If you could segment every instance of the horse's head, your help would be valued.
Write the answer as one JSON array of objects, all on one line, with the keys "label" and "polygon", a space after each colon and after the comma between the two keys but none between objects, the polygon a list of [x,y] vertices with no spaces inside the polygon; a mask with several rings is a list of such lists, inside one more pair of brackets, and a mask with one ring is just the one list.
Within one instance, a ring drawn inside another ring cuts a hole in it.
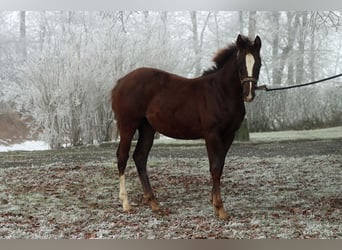
[{"label": "horse's head", "polygon": [[237,57],[239,77],[243,88],[243,97],[245,102],[251,102],[254,98],[255,94],[255,90],[257,83],[261,66],[260,50],[261,46],[261,41],[258,35],[253,42],[245,37],[239,35],[237,39],[236,43],[238,50]]}]

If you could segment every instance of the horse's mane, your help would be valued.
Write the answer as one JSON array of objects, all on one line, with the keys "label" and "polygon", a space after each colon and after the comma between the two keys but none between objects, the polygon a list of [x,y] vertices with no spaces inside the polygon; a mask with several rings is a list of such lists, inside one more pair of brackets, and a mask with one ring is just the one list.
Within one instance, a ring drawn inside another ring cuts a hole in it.
[{"label": "horse's mane", "polygon": [[[219,50],[213,58],[213,63],[214,61],[215,65],[208,69],[204,71],[203,70],[202,76],[210,74],[215,72],[221,69],[229,59],[237,53],[238,49],[236,43],[235,43],[228,45],[226,48]],[[246,44],[248,44],[248,46],[252,45],[253,43],[248,37],[242,36],[243,39]]]}]

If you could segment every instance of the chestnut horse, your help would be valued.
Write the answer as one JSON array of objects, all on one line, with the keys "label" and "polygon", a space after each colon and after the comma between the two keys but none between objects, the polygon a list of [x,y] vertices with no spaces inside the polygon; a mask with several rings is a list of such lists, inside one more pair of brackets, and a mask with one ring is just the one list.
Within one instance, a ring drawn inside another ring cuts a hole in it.
[{"label": "chestnut horse", "polygon": [[167,136],[179,139],[204,139],[208,155],[213,186],[211,198],[215,213],[220,219],[229,219],[228,215],[224,209],[220,189],[220,182],[226,155],[233,141],[235,133],[239,128],[245,116],[245,110],[244,101],[251,102],[255,95],[255,90],[261,65],[260,51],[261,41],[258,35],[254,41],[239,34],[235,43],[218,52],[214,58],[215,66],[204,72],[202,76],[193,79],[189,79],[154,68],[139,68],[129,73],[118,81],[112,92],[112,108],[116,117],[120,140],[117,152],[117,161],[119,173],[119,198],[121,199],[124,211],[131,209],[128,200],[125,184],[125,171],[133,135],[138,129],[139,135],[133,157],[143,189],[143,200],[150,205],[153,211],[159,211],[160,209],[152,190],[146,170],[147,159],[154,140],[154,135],[156,131]]}]

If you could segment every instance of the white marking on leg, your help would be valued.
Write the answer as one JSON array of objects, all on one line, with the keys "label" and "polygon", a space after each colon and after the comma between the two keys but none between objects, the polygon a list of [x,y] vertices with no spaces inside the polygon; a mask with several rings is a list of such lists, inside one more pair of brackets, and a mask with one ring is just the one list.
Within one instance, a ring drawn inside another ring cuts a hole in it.
[{"label": "white marking on leg", "polygon": [[247,55],[246,53],[246,65],[248,76],[249,77],[253,77],[253,69],[255,61],[255,60],[252,54],[248,53]]},{"label": "white marking on leg", "polygon": [[119,197],[122,202],[123,207],[123,211],[127,211],[131,209],[131,206],[129,205],[127,192],[126,190],[125,179],[125,175],[123,175],[119,177],[120,184],[119,185]]}]

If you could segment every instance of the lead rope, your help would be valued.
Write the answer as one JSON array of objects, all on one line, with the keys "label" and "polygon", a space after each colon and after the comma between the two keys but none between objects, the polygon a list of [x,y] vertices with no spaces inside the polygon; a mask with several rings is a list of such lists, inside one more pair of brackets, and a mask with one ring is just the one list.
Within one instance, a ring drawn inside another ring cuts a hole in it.
[{"label": "lead rope", "polygon": [[336,78],[340,77],[342,76],[342,72],[341,74],[335,75],[330,77],[315,81],[307,83],[295,85],[284,87],[272,88],[268,88],[267,85],[262,85],[257,87],[256,90],[264,90],[268,92],[269,91],[273,91],[284,90],[288,89],[297,88],[305,86],[312,85],[326,81]]}]

